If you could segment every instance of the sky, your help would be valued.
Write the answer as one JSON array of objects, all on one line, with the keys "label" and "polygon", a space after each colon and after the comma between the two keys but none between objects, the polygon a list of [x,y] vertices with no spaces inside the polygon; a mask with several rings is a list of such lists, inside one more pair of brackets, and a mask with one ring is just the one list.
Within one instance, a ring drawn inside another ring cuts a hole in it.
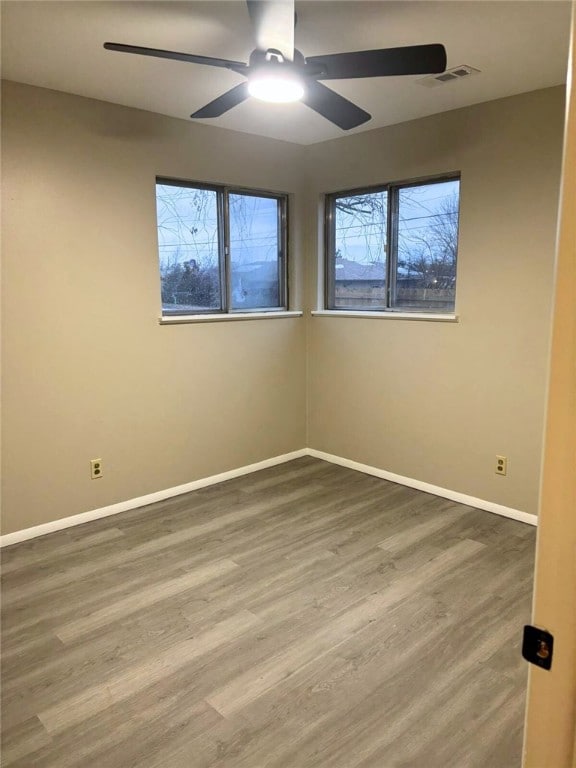
[{"label": "sky", "polygon": [[[218,194],[215,190],[197,189],[174,185],[158,184],[156,189],[159,250],[161,264],[177,261],[181,263],[194,257],[204,267],[216,266],[218,262]],[[231,262],[246,267],[252,262],[275,261],[278,256],[278,201],[273,198],[242,194],[229,193]]]},{"label": "sky", "polygon": [[[386,190],[361,196],[371,198],[372,205],[360,205],[360,212],[351,212],[343,207],[358,200],[358,196],[342,197],[337,198],[335,228],[335,247],[341,257],[359,264],[368,265],[382,263],[384,278],[387,247],[387,195]],[[459,180],[451,180],[435,183],[401,188],[399,194],[399,249],[401,253],[414,248],[422,237],[430,236],[430,225],[443,217],[442,207],[453,195],[458,194]],[[376,209],[373,214],[365,213],[372,208]]]}]

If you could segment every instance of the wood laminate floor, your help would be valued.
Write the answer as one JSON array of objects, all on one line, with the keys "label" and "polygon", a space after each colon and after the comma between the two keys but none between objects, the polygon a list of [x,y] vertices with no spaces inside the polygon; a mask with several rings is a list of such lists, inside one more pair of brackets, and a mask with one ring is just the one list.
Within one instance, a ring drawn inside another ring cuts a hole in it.
[{"label": "wood laminate floor", "polygon": [[529,621],[535,528],[311,458],[302,459],[166,501],[10,547],[3,552],[3,766],[15,768],[491,768],[519,768],[526,676],[519,648],[523,623]]}]

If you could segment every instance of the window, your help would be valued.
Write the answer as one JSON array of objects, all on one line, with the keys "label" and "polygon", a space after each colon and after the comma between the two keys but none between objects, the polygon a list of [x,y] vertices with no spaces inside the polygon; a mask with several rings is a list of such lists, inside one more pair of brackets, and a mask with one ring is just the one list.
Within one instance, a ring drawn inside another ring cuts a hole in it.
[{"label": "window", "polygon": [[283,310],[286,306],[287,196],[224,187],[199,185],[157,178],[156,189],[158,237],[162,304],[162,315],[174,315]]},{"label": "window", "polygon": [[425,312],[450,313],[454,311],[455,299],[459,206],[459,178],[453,176],[422,182],[383,185],[377,188],[328,195],[326,209],[326,307],[335,310]]}]

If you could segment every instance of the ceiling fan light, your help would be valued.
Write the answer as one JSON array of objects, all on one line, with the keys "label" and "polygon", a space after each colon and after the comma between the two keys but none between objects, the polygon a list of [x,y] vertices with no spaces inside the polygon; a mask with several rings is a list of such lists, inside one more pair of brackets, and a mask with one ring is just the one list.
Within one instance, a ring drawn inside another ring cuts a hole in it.
[{"label": "ceiling fan light", "polygon": [[251,78],[248,85],[248,90],[251,96],[260,100],[268,102],[281,103],[288,103],[300,100],[304,94],[304,87],[302,83],[298,78],[287,76],[284,74],[261,74]]}]

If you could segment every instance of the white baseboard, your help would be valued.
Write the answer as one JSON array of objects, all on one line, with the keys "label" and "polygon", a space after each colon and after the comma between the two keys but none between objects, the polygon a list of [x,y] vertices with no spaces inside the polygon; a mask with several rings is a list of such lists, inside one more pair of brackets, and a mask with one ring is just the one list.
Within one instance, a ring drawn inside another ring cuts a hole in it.
[{"label": "white baseboard", "polygon": [[493,513],[525,523],[536,526],[538,522],[537,515],[529,513],[492,502],[440,487],[424,482],[410,478],[334,455],[313,449],[307,449],[307,455],[387,480],[451,500],[469,506]]},{"label": "white baseboard", "polygon": [[71,527],[147,505],[274,466],[305,456],[313,457],[400,484],[470,506],[533,525],[537,525],[538,516],[498,504],[393,473],[344,458],[313,449],[305,448],[174,487],[68,517],[0,536],[0,548]]},{"label": "white baseboard", "polygon": [[137,508],[142,507],[202,488],[232,479],[296,459],[308,454],[306,448],[295,451],[194,481],[174,487],[75,515],[0,536],[0,547],[4,547],[74,526]]}]

